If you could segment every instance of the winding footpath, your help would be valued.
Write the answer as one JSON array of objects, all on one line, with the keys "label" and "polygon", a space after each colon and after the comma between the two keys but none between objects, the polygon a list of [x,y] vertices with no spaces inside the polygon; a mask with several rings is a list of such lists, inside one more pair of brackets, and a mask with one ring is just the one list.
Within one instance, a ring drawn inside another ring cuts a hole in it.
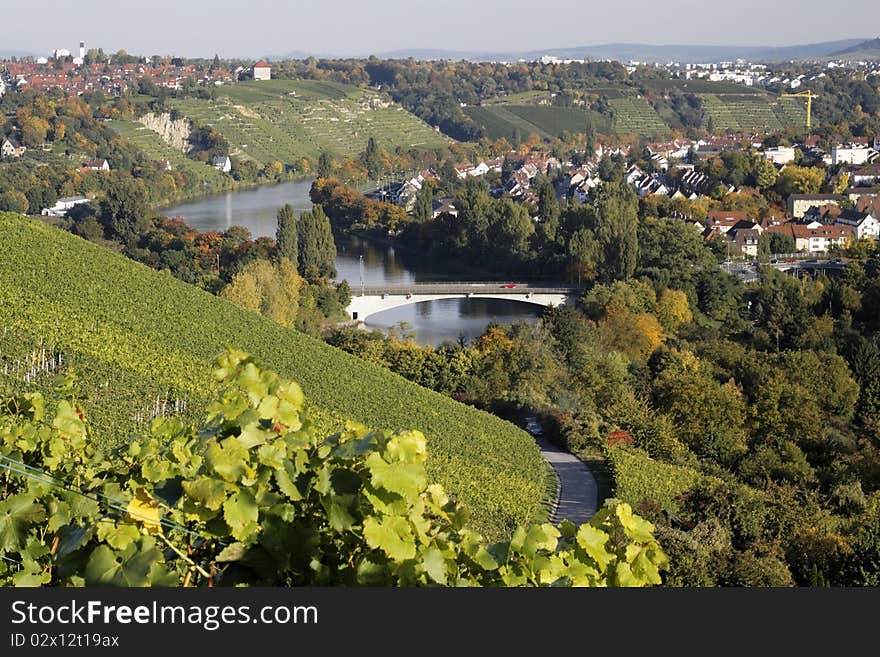
[{"label": "winding footpath", "polygon": [[567,519],[577,526],[590,520],[598,509],[598,488],[595,478],[587,466],[576,456],[557,447],[541,435],[540,427],[536,432],[535,428],[540,426],[531,421],[531,427],[526,429],[532,434],[540,449],[542,456],[552,467],[557,477],[557,497],[550,520],[555,524]]}]

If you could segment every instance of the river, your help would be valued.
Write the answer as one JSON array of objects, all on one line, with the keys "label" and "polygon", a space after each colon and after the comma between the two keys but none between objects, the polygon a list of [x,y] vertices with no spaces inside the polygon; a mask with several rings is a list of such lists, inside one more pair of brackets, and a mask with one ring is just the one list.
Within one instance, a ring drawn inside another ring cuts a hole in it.
[{"label": "river", "polygon": [[[543,308],[521,302],[496,299],[449,299],[414,304],[386,311],[369,317],[366,326],[387,331],[405,321],[415,340],[421,344],[438,345],[447,341],[470,340],[482,334],[491,321],[503,324],[518,321],[536,322]],[[182,217],[188,224],[201,231],[223,231],[234,225],[244,226],[255,237],[275,235],[277,209],[286,203],[290,203],[298,214],[311,208],[309,193],[311,181],[294,181],[271,186],[266,186],[208,196],[159,211],[165,215]],[[362,281],[365,285],[398,284],[452,280],[479,280],[480,272],[466,270],[463,266],[428,258],[354,236],[336,234],[337,253],[336,264],[338,280],[348,280],[355,296]]]}]

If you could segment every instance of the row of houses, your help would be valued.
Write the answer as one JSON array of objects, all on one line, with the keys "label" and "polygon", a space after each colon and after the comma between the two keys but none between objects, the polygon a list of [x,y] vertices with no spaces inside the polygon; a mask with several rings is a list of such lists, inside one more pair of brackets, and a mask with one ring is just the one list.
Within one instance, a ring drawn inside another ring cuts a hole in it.
[{"label": "row of houses", "polygon": [[[29,61],[5,62],[7,78],[20,90],[29,89],[44,92],[60,87],[69,95],[78,95],[99,91],[109,95],[120,95],[136,88],[139,79],[148,78],[158,86],[173,89],[180,89],[185,81],[190,79],[201,85],[222,84],[235,81],[237,74],[221,67],[200,67],[190,64],[165,62],[112,64],[97,64],[86,66],[70,61],[57,60],[50,63]],[[267,80],[271,78],[271,68],[264,62],[259,62],[248,70],[250,78]]]}]

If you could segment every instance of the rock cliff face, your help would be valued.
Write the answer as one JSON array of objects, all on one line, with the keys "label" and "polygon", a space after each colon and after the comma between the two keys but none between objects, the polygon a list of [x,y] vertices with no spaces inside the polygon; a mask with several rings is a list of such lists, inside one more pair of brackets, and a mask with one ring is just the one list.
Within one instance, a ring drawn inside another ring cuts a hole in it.
[{"label": "rock cliff face", "polygon": [[192,148],[189,141],[192,131],[192,123],[188,118],[172,119],[171,113],[164,113],[160,114],[148,113],[139,118],[139,122],[160,135],[164,141],[182,152],[186,153]]}]

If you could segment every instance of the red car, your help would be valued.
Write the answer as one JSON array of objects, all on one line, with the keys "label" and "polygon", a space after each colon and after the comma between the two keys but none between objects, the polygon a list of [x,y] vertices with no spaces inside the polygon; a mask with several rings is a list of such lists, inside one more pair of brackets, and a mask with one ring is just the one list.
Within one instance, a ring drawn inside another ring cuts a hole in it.
[{"label": "red car", "polygon": [[504,284],[506,285],[502,285],[502,287],[508,289],[512,289],[516,287],[516,284]]}]

